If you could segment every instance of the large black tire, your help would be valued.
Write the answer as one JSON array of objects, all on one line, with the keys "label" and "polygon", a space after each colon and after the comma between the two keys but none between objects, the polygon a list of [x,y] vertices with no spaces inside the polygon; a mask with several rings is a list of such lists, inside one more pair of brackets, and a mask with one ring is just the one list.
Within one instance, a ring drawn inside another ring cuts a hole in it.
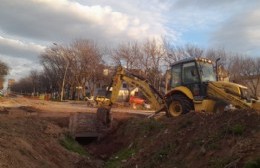
[{"label": "large black tire", "polygon": [[194,110],[194,106],[192,101],[187,97],[184,95],[180,94],[176,94],[174,95],[173,95],[167,99],[168,112],[170,116],[175,117],[185,114],[191,111],[192,110]]}]

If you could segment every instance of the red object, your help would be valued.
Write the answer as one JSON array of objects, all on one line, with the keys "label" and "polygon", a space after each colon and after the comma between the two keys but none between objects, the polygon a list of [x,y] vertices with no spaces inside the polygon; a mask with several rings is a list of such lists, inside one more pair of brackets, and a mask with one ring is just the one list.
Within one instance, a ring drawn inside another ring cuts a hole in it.
[{"label": "red object", "polygon": [[130,98],[129,102],[135,104],[140,104],[140,105],[144,104],[144,99],[138,98],[139,97],[130,96]]}]

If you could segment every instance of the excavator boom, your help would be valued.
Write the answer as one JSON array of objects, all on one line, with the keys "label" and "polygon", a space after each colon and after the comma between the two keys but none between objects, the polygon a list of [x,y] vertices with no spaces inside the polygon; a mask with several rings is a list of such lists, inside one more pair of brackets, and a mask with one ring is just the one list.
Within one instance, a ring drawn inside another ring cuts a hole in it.
[{"label": "excavator boom", "polygon": [[[133,87],[137,87],[143,94],[147,99],[151,105],[154,110],[158,113],[162,111],[167,111],[165,100],[163,96],[151,85],[150,85],[148,81],[143,78],[126,71],[123,67],[119,66],[116,71],[116,73],[113,78],[110,86],[107,90],[106,98],[105,98],[98,102],[99,109],[98,107],[97,112],[97,118],[99,125],[102,125],[99,127],[109,127],[111,123],[111,113],[110,113],[112,105],[116,102],[117,98],[118,98],[119,92],[123,83],[124,82]],[[112,90],[112,92],[110,95],[110,90]]]},{"label": "excavator boom", "polygon": [[208,97],[214,100],[219,101],[225,102],[227,104],[231,104],[235,107],[241,109],[249,109],[260,110],[260,102],[246,97],[247,96],[243,95],[243,90],[247,89],[246,87],[235,83],[219,81],[215,81],[217,82],[209,82],[207,87],[207,91]]},{"label": "excavator boom", "polygon": [[[210,82],[208,83],[207,92],[209,97],[216,100],[220,100],[226,103],[227,104],[231,104],[236,107],[242,109],[248,109],[252,108],[251,104],[246,102],[247,101],[238,96],[240,95],[235,95],[235,93],[232,94],[232,92],[225,89],[226,88],[222,86],[220,87],[216,85],[216,82]],[[235,85],[234,83],[233,85]]]},{"label": "excavator boom", "polygon": [[152,105],[154,109],[158,110],[162,108],[163,104],[164,104],[163,97],[153,86],[149,84],[149,82],[141,77],[138,76],[126,71],[125,69],[120,66],[120,67],[117,68],[117,72],[113,80],[113,84],[112,86],[113,88],[111,98],[110,97],[111,103],[114,103],[115,102],[117,98],[122,85],[123,81],[127,83],[129,85],[133,87],[138,87],[136,88],[140,89],[143,94],[151,104]]}]

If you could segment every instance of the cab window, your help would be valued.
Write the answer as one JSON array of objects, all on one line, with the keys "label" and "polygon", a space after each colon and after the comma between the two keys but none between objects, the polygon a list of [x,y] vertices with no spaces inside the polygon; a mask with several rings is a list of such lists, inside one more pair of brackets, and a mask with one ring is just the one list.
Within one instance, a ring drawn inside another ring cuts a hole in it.
[{"label": "cab window", "polygon": [[171,79],[171,87],[176,87],[181,85],[181,66],[179,65],[175,66],[172,68],[171,74],[172,72]]},{"label": "cab window", "polygon": [[214,71],[213,65],[209,63],[201,62],[199,62],[199,66],[201,75],[202,82],[212,81],[216,81],[216,75]]},{"label": "cab window", "polygon": [[199,78],[198,71],[197,71],[195,62],[189,62],[191,63],[187,63],[183,64],[183,83],[194,83],[199,82]]}]

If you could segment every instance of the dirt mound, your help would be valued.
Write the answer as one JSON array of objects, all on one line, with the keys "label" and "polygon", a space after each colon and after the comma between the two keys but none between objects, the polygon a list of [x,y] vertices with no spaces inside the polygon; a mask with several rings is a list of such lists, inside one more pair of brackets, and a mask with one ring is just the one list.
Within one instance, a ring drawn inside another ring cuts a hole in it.
[{"label": "dirt mound", "polygon": [[162,118],[157,121],[149,119],[133,119],[120,126],[118,130],[110,135],[103,141],[93,144],[87,147],[90,152],[99,157],[107,159],[105,167],[179,167],[183,168],[188,167],[230,167],[259,166],[260,162],[260,118],[259,113],[252,111],[243,111],[237,110],[217,114],[195,113],[191,113],[175,118]]},{"label": "dirt mound", "polygon": [[[83,104],[73,104],[62,102],[48,102],[37,100],[31,100],[20,97],[14,98],[0,99],[0,167],[14,168],[19,167],[67,167],[71,168],[76,167],[167,167],[186,168],[193,167],[210,167],[214,168],[223,167],[227,168],[236,167],[260,167],[260,117],[259,113],[252,111],[239,111],[239,110],[216,114],[198,113],[191,113],[175,118],[166,118],[164,116],[157,120],[144,118],[143,115],[130,114],[126,113],[128,109],[118,109],[119,112],[113,113],[114,122],[113,126],[108,135],[101,140],[86,146],[87,152],[80,147],[71,137],[63,133],[67,132],[69,123],[69,117],[71,113],[80,112],[85,112],[87,107]],[[96,109],[89,109],[93,115]],[[96,159],[100,157],[103,161]],[[121,113],[119,110],[126,111]]]},{"label": "dirt mound", "polygon": [[[38,167],[53,167],[51,168],[60,167],[67,168],[80,167],[97,167],[98,164],[91,161],[89,156],[82,156],[76,153],[70,151],[64,148],[60,143],[63,138],[64,129],[52,122],[45,120],[41,118],[33,117],[11,117],[5,116],[0,118],[0,167],[12,168],[21,167],[25,168]],[[84,166],[82,165],[84,162]]]}]

